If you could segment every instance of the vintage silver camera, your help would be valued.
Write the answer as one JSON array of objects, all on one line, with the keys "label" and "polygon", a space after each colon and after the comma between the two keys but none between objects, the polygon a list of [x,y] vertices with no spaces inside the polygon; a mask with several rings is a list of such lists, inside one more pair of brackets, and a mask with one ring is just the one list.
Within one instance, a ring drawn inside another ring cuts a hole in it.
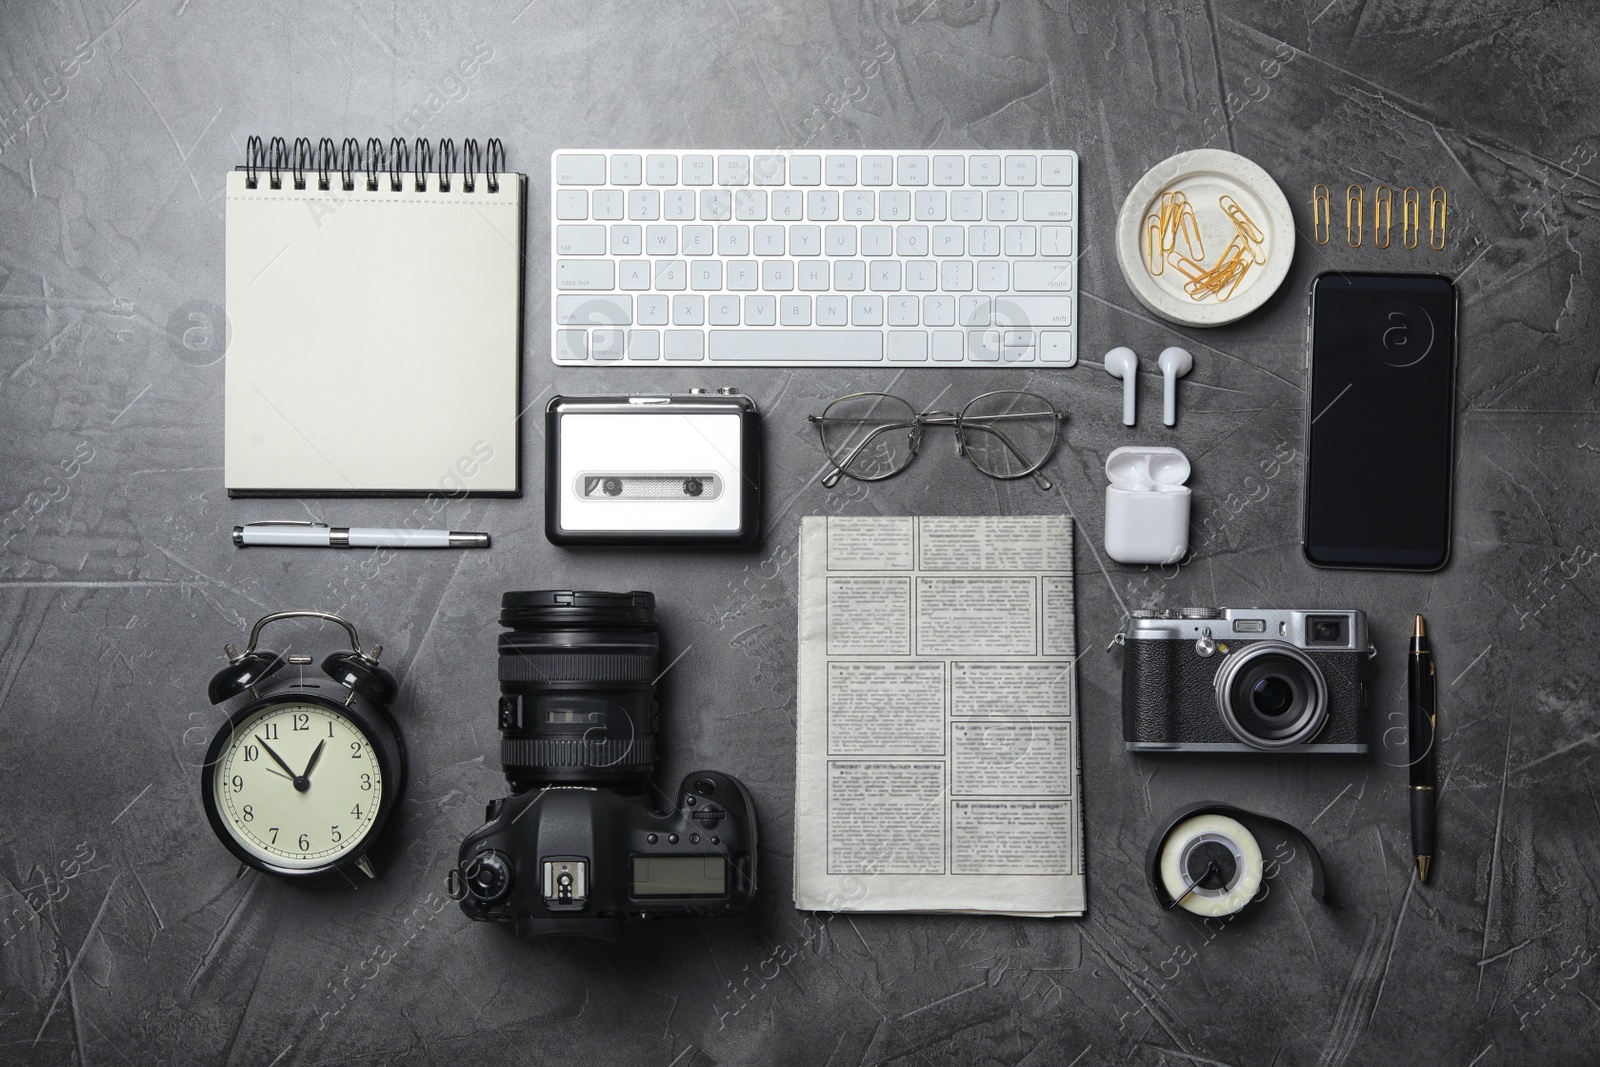
[{"label": "vintage silver camera", "polygon": [[1370,645],[1365,613],[1353,610],[1279,610],[1188,608],[1178,611],[1136,611],[1123,635],[1123,728],[1126,749],[1141,752],[1236,752],[1363,753],[1368,749],[1363,726],[1374,647]]}]

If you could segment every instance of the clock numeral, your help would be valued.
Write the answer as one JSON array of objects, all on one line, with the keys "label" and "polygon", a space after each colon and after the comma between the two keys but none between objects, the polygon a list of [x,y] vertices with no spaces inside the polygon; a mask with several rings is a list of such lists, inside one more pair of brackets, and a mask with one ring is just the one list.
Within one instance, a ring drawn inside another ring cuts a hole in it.
[{"label": "clock numeral", "polygon": [[359,819],[361,816],[361,809],[359,803],[352,808],[351,813]]},{"label": "clock numeral", "polygon": [[253,821],[254,817],[252,806],[247,804],[243,806],[242,812],[244,820],[248,822]]},{"label": "clock numeral", "polygon": [[372,787],[371,775],[367,773],[363,773],[361,776],[362,782],[361,791],[370,791]]},{"label": "clock numeral", "polygon": [[266,740],[279,740],[278,727],[276,723],[270,723],[265,725]]},{"label": "clock numeral", "polygon": [[259,748],[255,745],[247,745],[244,750],[244,758],[245,762],[253,762],[259,760],[260,755]]},{"label": "clock numeral", "polygon": [[342,834],[339,829],[339,828],[336,824],[331,827],[331,837],[333,842],[338,844],[342,839]]},{"label": "clock numeral", "polygon": [[356,759],[358,760],[362,758],[362,744],[358,741],[353,741],[349,744],[352,750],[352,759]]},{"label": "clock numeral", "polygon": [[333,739],[334,735],[334,725],[331,719],[328,724],[328,737]]},{"label": "clock numeral", "polygon": [[305,731],[309,730],[309,717],[308,713],[294,713],[292,717],[293,724],[291,729],[296,732]]},{"label": "clock numeral", "polygon": [[269,831],[272,835],[271,843],[276,844],[278,833],[280,832],[280,828],[276,827],[270,827]]},{"label": "clock numeral", "polygon": [[233,791],[237,792],[242,790],[244,783],[241,775],[234,775],[231,780],[231,786]]},{"label": "clock numeral", "polygon": [[298,839],[298,847],[303,852],[309,850],[311,846],[309,838],[306,834],[301,834]]}]

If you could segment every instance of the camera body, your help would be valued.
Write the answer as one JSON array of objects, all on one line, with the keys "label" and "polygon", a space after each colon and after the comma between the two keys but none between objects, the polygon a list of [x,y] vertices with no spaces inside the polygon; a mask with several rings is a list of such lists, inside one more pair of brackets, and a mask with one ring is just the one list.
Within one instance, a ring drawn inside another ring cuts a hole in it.
[{"label": "camera body", "polygon": [[1175,611],[1136,611],[1121,638],[1124,649],[1122,696],[1124,742],[1128,751],[1223,753],[1278,752],[1325,754],[1367,752],[1364,722],[1374,649],[1370,644],[1365,613],[1354,610],[1275,610],[1188,608]]},{"label": "camera body", "polygon": [[754,806],[743,785],[729,775],[700,770],[683,779],[672,811],[656,812],[643,797],[583,786],[551,786],[489,803],[485,823],[462,843],[459,866],[451,875],[452,895],[459,893],[464,913],[475,920],[513,922],[521,939],[564,934],[616,939],[628,921],[668,916],[719,917],[743,912],[754,896],[756,869]]}]

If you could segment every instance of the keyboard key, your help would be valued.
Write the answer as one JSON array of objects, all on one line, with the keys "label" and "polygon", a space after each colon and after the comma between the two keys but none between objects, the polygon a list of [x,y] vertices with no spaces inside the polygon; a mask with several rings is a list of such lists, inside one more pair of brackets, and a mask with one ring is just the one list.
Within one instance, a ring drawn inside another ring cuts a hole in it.
[{"label": "keyboard key", "polygon": [[897,158],[897,183],[904,186],[927,186],[929,162],[927,155],[902,155]]},{"label": "keyboard key", "polygon": [[755,291],[759,286],[759,266],[756,260],[738,260],[726,262],[727,288],[732,291]]},{"label": "keyboard key", "polygon": [[649,290],[651,283],[651,268],[648,260],[623,260],[618,266],[618,288],[625,290]]},{"label": "keyboard key", "polygon": [[663,195],[662,217],[667,220],[682,221],[695,219],[695,194],[692,190],[677,189],[666,191]]},{"label": "keyboard key", "polygon": [[701,361],[705,356],[705,332],[700,330],[669,330],[664,332],[664,344],[663,349],[666,360]]},{"label": "keyboard key", "polygon": [[834,290],[842,292],[858,292],[865,289],[866,265],[858,260],[840,260],[834,262]]},{"label": "keyboard key", "polygon": [[923,322],[930,326],[953,326],[955,322],[955,297],[943,295],[931,295],[923,297]]},{"label": "keyboard key", "polygon": [[1005,184],[1012,186],[1031,186],[1037,183],[1037,158],[1031,155],[1008,155],[1005,160]]},{"label": "keyboard key", "polygon": [[886,318],[889,326],[915,326],[919,324],[918,317],[920,302],[916,296],[898,295],[886,297]]},{"label": "keyboard key", "polygon": [[918,190],[913,197],[915,218],[919,221],[942,221],[946,218],[947,206],[946,194],[944,190]]},{"label": "keyboard key", "polygon": [[1027,191],[1023,197],[1023,218],[1032,221],[1050,221],[1063,222],[1072,220],[1072,205],[1074,196],[1071,192],[1048,191]]},{"label": "keyboard key", "polygon": [[839,217],[839,192],[832,189],[818,189],[808,193],[806,199],[806,216],[809,221],[836,221]]},{"label": "keyboard key", "polygon": [[560,359],[585,360],[588,356],[588,330],[558,330],[556,334],[556,356]]},{"label": "keyboard key", "polygon": [[624,331],[620,329],[597,329],[590,332],[591,357],[597,360],[618,360],[624,356]]},{"label": "keyboard key", "polygon": [[772,326],[775,322],[776,304],[776,298],[771,296],[752,296],[744,297],[744,310],[745,320],[748,325]]},{"label": "keyboard key", "polygon": [[943,257],[964,255],[965,228],[958,225],[946,225],[932,227],[932,247],[933,255]]},{"label": "keyboard key", "polygon": [[887,334],[887,355],[890,362],[925,362],[928,357],[928,335],[925,331],[893,330]]},{"label": "keyboard key", "polygon": [[772,220],[777,221],[797,221],[803,218],[803,193],[797,190],[777,190],[772,193]]},{"label": "keyboard key", "polygon": [[810,296],[788,296],[779,299],[779,324],[787,326],[806,326],[811,324],[812,302]]},{"label": "keyboard key", "polygon": [[627,195],[627,216],[630,220],[647,221],[654,221],[660,218],[660,194],[657,189],[631,189]]},{"label": "keyboard key", "polygon": [[609,291],[615,287],[615,264],[605,260],[559,260],[557,266],[557,288],[563,290],[600,290]]},{"label": "keyboard key", "polygon": [[687,264],[682,260],[662,260],[656,262],[655,275],[655,289],[663,291],[680,291],[686,288],[687,280]]},{"label": "keyboard key", "polygon": [[850,186],[856,184],[857,159],[852,155],[828,155],[825,161],[825,175],[827,184],[831,186]]},{"label": "keyboard key", "polygon": [[962,296],[958,300],[959,321],[962,326],[988,326],[991,320],[991,298],[987,296]]},{"label": "keyboard key", "polygon": [[762,289],[766,291],[791,291],[794,286],[794,265],[791,260],[774,260],[762,261]]},{"label": "keyboard key", "polygon": [[1072,226],[1042,226],[1040,230],[1040,254],[1044,256],[1059,257],[1069,257],[1074,254],[1075,246]]},{"label": "keyboard key", "polygon": [[557,225],[556,230],[555,248],[560,255],[603,255],[606,247],[606,227],[599,225]]},{"label": "keyboard key", "polygon": [[734,218],[744,221],[765,221],[767,216],[767,192],[763,189],[741,189],[736,191],[734,199]]},{"label": "keyboard key", "polygon": [[1046,154],[1042,157],[1041,184],[1047,187],[1071,186],[1074,182],[1075,168],[1073,157],[1069,155]]},{"label": "keyboard key", "polygon": [[795,155],[789,160],[790,184],[805,187],[821,185],[822,161],[819,155]]},{"label": "keyboard key", "polygon": [[646,157],[646,176],[649,184],[658,186],[673,185],[677,184],[678,162],[676,155],[662,154],[651,154]]},{"label": "keyboard key", "polygon": [[669,320],[671,298],[662,294],[646,294],[638,297],[636,304],[636,322],[641,325],[665,325]]},{"label": "keyboard key", "polygon": [[784,156],[773,154],[754,156],[752,172],[754,184],[760,186],[784,185],[786,168]]},{"label": "keyboard key", "polygon": [[588,192],[583,189],[563,189],[556,192],[556,217],[561,220],[583,220],[588,218]]},{"label": "keyboard key", "polygon": [[798,289],[810,292],[825,291],[830,288],[831,268],[825,260],[808,260],[797,264],[796,279]]},{"label": "keyboard key", "polygon": [[670,225],[655,225],[645,227],[645,240],[646,252],[653,256],[672,256],[678,254],[678,227]]},{"label": "keyboard key", "polygon": [[716,326],[739,325],[739,315],[741,302],[739,297],[730,295],[721,295],[707,298],[707,317],[709,324]]},{"label": "keyboard key", "polygon": [[857,228],[850,225],[829,225],[824,229],[824,248],[827,255],[834,256],[853,256],[857,254]]},{"label": "keyboard key", "polygon": [[814,330],[787,332],[780,331],[712,330],[710,337],[710,359],[715,360],[756,360],[778,362],[817,361],[840,362],[880,361],[883,357],[883,335],[880,331]]},{"label": "keyboard key", "polygon": [[1034,362],[1036,354],[1032,344],[1018,346],[1003,342],[1001,351],[1003,361],[1009,363],[1025,363]]},{"label": "keyboard key", "polygon": [[1016,190],[1002,189],[987,192],[986,219],[993,221],[1017,221],[1019,199]]},{"label": "keyboard key", "polygon": [[910,291],[929,292],[937,289],[938,272],[936,262],[929,260],[915,260],[905,262],[905,288]]},{"label": "keyboard key", "polygon": [[627,186],[638,186],[641,181],[642,160],[638,154],[618,154],[612,156],[610,162],[610,181],[612,185]]},{"label": "keyboard key", "polygon": [[624,216],[624,198],[621,190],[608,189],[604,190],[595,190],[592,197],[592,215],[594,219],[608,221],[621,220]]},{"label": "keyboard key", "polygon": [[902,221],[909,220],[911,213],[911,197],[909,191],[902,189],[884,190],[879,193],[878,206],[878,217],[885,222]]},{"label": "keyboard key", "polygon": [[958,155],[935,155],[933,159],[933,184],[937,186],[959,186],[965,183],[965,158]]},{"label": "keyboard key", "polygon": [[860,255],[870,257],[880,257],[892,255],[893,232],[891,227],[882,225],[869,225],[860,228]]},{"label": "keyboard key", "polygon": [[950,218],[954,221],[980,221],[983,217],[983,194],[976,190],[954,190],[950,195]]},{"label": "keyboard key", "polygon": [[962,331],[950,330],[939,330],[934,332],[932,340],[932,353],[934,361],[947,362],[961,361],[965,354],[965,335]]},{"label": "keyboard key", "polygon": [[629,325],[632,320],[632,297],[627,295],[611,295],[588,294],[572,296],[557,296],[556,301],[556,322],[563,325],[583,325],[598,324]]},{"label": "keyboard key", "polygon": [[682,227],[681,232],[683,254],[687,256],[707,256],[713,254],[714,246],[714,228],[707,225],[689,225]]},{"label": "keyboard key", "polygon": [[1056,296],[1004,296],[995,299],[994,314],[996,321],[1013,326],[1044,327],[1067,327],[1071,325],[1072,299]]},{"label": "keyboard key", "polygon": [[753,228],[754,238],[752,247],[756,256],[773,256],[782,255],[785,250],[786,233],[784,227],[779,225],[758,225]]},{"label": "keyboard key", "polygon": [[999,362],[1001,357],[1000,330],[983,330],[981,331],[968,331],[966,338],[968,359],[975,362]]},{"label": "keyboard key", "polygon": [[861,158],[860,185],[879,187],[893,184],[894,161],[892,156],[884,155],[866,155]]},{"label": "keyboard key", "polygon": [[1035,343],[1035,336],[1033,331],[1029,330],[1003,330],[1002,344],[1007,347],[1033,347]]},{"label": "keyboard key", "polygon": [[1043,362],[1072,363],[1076,361],[1076,355],[1071,341],[1072,335],[1069,331],[1053,330],[1040,331],[1039,348],[1039,357]]},{"label": "keyboard key", "polygon": [[630,224],[611,226],[610,231],[610,254],[614,256],[639,256],[643,250],[643,234],[641,226]]},{"label": "keyboard key", "polygon": [[1072,287],[1072,261],[1037,260],[1015,263],[1013,269],[1013,287],[1019,292],[1069,292]]},{"label": "keyboard key", "polygon": [[813,256],[821,254],[822,238],[822,228],[814,225],[798,225],[789,227],[789,254],[793,256]]},{"label": "keyboard key", "polygon": [[869,285],[872,290],[878,292],[897,292],[901,290],[902,267],[901,260],[874,260],[869,266]]},{"label": "keyboard key", "polygon": [[847,297],[839,296],[816,297],[816,320],[818,326],[842,326],[847,323],[848,309]]},{"label": "keyboard key", "polygon": [[850,323],[854,326],[883,326],[883,296],[850,296]]},{"label": "keyboard key", "polygon": [[577,185],[594,186],[606,184],[606,157],[599,154],[570,154],[562,153],[556,155],[555,170],[555,183],[561,185]]},{"label": "keyboard key", "polygon": [[660,359],[660,331],[631,329],[626,332],[627,358],[632,361],[654,361]]},{"label": "keyboard key", "polygon": [[969,160],[969,183],[974,186],[991,187],[1000,185],[1002,173],[1001,158],[997,155],[974,155]]},{"label": "keyboard key", "polygon": [[703,154],[689,154],[682,157],[682,184],[692,186],[710,186],[714,178],[714,162],[712,156]]},{"label": "keyboard key", "polygon": [[1031,257],[1036,254],[1037,232],[1033,226],[1005,226],[1004,231],[1004,243],[1006,256],[1016,258]]},{"label": "keyboard key", "polygon": [[744,186],[749,184],[750,176],[750,158],[746,155],[722,155],[717,157],[717,180],[720,185],[731,186]]},{"label": "keyboard key", "polygon": [[978,290],[986,292],[1004,292],[1010,288],[1009,284],[1010,262],[1005,260],[989,260],[978,263]]},{"label": "keyboard key", "polygon": [[674,325],[685,326],[698,326],[704,324],[704,297],[697,295],[680,295],[672,298],[672,317]]},{"label": "keyboard key", "polygon": [[700,195],[700,219],[710,221],[726,221],[731,218],[731,205],[732,201],[730,191],[726,189],[703,189]]},{"label": "keyboard key", "polygon": [[970,292],[973,287],[973,264],[965,260],[947,260],[940,264],[940,288],[947,292]]},{"label": "keyboard key", "polygon": [[968,227],[968,254],[975,256],[994,256],[999,255],[1001,227],[986,225]]},{"label": "keyboard key", "polygon": [[740,224],[725,224],[717,226],[717,253],[723,256],[746,256],[750,254],[750,227]]},{"label": "keyboard key", "polygon": [[871,221],[874,216],[874,193],[864,190],[854,189],[845,191],[841,194],[841,214],[844,219],[855,221]]},{"label": "keyboard key", "polygon": [[904,257],[915,256],[924,256],[928,254],[928,227],[920,225],[901,225],[896,227],[896,254]]},{"label": "keyboard key", "polygon": [[690,267],[690,289],[700,292],[720,291],[722,287],[722,261],[715,259],[696,260]]}]

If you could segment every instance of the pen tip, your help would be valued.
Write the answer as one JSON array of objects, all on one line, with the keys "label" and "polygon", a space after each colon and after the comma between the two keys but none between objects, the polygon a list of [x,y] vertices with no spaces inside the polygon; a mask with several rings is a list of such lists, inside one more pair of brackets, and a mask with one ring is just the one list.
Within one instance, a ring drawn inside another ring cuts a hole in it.
[{"label": "pen tip", "polygon": [[1418,613],[1415,617],[1413,637],[1426,637],[1426,628],[1424,616]]},{"label": "pen tip", "polygon": [[1417,856],[1415,858],[1418,880],[1425,883],[1428,878],[1431,861],[1431,857],[1425,856]]}]

